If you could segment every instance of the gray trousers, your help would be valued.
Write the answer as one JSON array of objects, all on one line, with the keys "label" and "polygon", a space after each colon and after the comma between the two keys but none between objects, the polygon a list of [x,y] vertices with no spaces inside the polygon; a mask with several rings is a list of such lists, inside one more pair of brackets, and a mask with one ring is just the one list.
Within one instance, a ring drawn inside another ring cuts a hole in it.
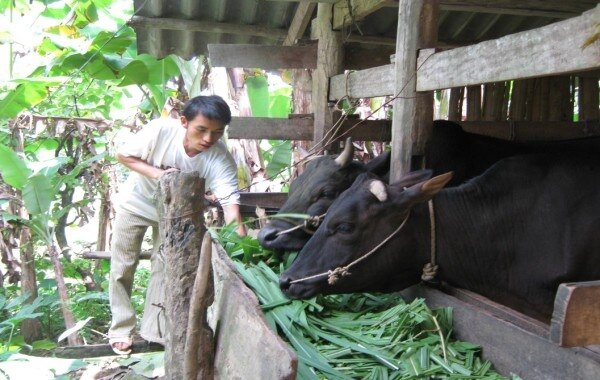
[{"label": "gray trousers", "polygon": [[164,279],[164,264],[160,249],[158,223],[143,217],[125,212],[119,212],[116,217],[113,232],[111,252],[111,265],[109,285],[109,296],[112,319],[108,335],[110,339],[130,338],[134,334],[136,327],[136,315],[131,303],[131,297],[134,274],[138,264],[144,235],[149,227],[153,229],[152,234],[153,246],[151,262],[151,275],[146,294],[141,331],[142,337],[149,341],[164,343],[164,314],[162,306],[165,298]]}]

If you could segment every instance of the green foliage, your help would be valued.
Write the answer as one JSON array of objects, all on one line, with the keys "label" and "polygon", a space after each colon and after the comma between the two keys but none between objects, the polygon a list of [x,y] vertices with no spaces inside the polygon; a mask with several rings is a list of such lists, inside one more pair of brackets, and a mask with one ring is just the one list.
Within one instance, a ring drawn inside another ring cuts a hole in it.
[{"label": "green foliage", "polygon": [[231,229],[225,228],[218,231],[217,238],[233,259],[239,273],[248,286],[254,290],[261,304],[268,324],[290,343],[298,356],[298,378],[307,379],[414,379],[419,378],[504,379],[493,370],[490,362],[480,358],[480,347],[474,344],[454,340],[449,337],[452,327],[452,310],[448,308],[430,310],[421,298],[407,304],[398,294],[355,294],[320,296],[307,300],[290,300],[282,293],[278,284],[278,275],[291,261],[272,260],[268,251],[261,252],[260,246],[254,246],[251,237],[234,237]]},{"label": "green foliage", "polygon": [[27,180],[27,179],[31,172],[23,160],[11,149],[4,145],[0,144],[0,162],[3,162],[0,166],[0,173],[4,182],[17,189],[23,189]]},{"label": "green foliage", "polygon": [[[43,315],[38,309],[48,304],[49,300],[46,298],[38,296],[32,303],[25,302],[29,298],[29,294],[16,295],[12,294],[9,300],[6,296],[6,289],[3,294],[0,294],[0,341],[4,342],[0,349],[0,353],[18,350],[22,347],[28,346],[24,341],[22,336],[17,333],[23,320],[39,317]],[[33,342],[34,347],[49,346],[50,342],[46,341]]]}]

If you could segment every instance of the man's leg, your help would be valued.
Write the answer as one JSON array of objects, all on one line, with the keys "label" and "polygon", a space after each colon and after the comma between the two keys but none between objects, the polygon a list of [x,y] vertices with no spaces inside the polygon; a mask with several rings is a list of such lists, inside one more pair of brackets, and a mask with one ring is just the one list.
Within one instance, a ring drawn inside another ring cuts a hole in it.
[{"label": "man's leg", "polygon": [[163,251],[162,252],[160,237],[157,228],[153,235],[154,247],[151,260],[151,273],[145,299],[144,310],[140,331],[140,335],[147,341],[165,344],[164,336],[166,329],[166,320],[164,310],[164,305],[166,296],[165,273],[165,267]]},{"label": "man's leg", "polygon": [[145,218],[124,212],[119,212],[116,217],[111,248],[111,268],[109,286],[109,297],[112,316],[111,326],[109,330],[109,338],[116,348],[126,351],[131,345],[131,338],[136,326],[136,315],[131,303],[131,296],[134,274],[139,261],[139,256],[143,239],[148,227],[156,225],[156,223]]}]

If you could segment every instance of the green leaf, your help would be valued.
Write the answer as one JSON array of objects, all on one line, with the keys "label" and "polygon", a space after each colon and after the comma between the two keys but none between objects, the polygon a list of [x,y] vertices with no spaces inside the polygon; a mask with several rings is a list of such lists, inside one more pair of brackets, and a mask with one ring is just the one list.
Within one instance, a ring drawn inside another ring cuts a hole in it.
[{"label": "green leaf", "polygon": [[123,79],[117,86],[127,86],[133,84],[146,84],[149,80],[149,71],[147,66],[143,62],[138,60],[135,60],[126,65],[121,71]]},{"label": "green leaf", "polygon": [[268,82],[266,76],[262,75],[257,75],[255,76],[246,77],[245,84],[249,99],[251,110],[254,117],[269,117],[269,103]]},{"label": "green leaf", "polygon": [[132,28],[127,27],[123,31],[114,37],[114,33],[106,31],[102,31],[96,35],[90,46],[90,51],[100,51],[104,54],[111,53],[122,55],[131,44],[135,42],[135,34]]},{"label": "green leaf", "polygon": [[48,177],[39,174],[30,177],[23,189],[23,198],[25,202],[25,205],[29,213],[33,215],[47,214],[50,208],[50,204],[54,198],[54,192]]},{"label": "green leaf", "polygon": [[0,118],[14,118],[21,112],[30,108],[39,103],[47,97],[48,93],[45,85],[37,83],[26,83],[24,84],[20,84],[4,98],[0,102]]},{"label": "green leaf", "polygon": [[272,177],[276,175],[290,166],[291,161],[292,157],[292,147],[290,141],[283,141],[282,143],[275,147],[271,160],[267,166],[267,176]]},{"label": "green leaf", "polygon": [[41,16],[56,19],[62,19],[67,16],[71,9],[68,5],[64,4],[62,8],[52,8],[48,7],[40,14]]},{"label": "green leaf", "polygon": [[292,109],[292,103],[291,99],[292,93],[292,86],[288,86],[269,93],[269,117],[280,118],[287,118],[290,113]]},{"label": "green leaf", "polygon": [[19,190],[23,189],[28,177],[31,173],[24,161],[20,158],[16,152],[4,145],[0,144],[0,173],[4,182]]}]

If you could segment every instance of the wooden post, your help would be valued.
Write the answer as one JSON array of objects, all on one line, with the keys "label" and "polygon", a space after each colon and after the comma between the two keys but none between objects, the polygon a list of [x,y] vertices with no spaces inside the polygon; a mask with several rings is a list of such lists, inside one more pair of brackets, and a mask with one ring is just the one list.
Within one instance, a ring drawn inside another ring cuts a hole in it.
[{"label": "wooden post", "polygon": [[462,100],[464,95],[463,90],[464,90],[463,86],[458,88],[452,88],[450,91],[449,105],[448,114],[448,120],[455,121],[460,121],[462,118]]},{"label": "wooden post", "polygon": [[590,282],[570,283],[565,283],[560,285],[556,295],[550,329],[550,341],[566,347],[594,345],[600,344],[600,281],[588,281]]},{"label": "wooden post", "polygon": [[410,171],[413,152],[413,142],[418,150],[423,147],[431,132],[433,116],[433,92],[417,93],[416,88],[417,66],[417,49],[435,47],[437,40],[437,23],[439,12],[439,5],[437,0],[399,0],[399,8],[395,60],[395,92],[396,98],[393,105],[394,114],[392,122],[392,151],[390,179],[392,182]]},{"label": "wooden post", "polygon": [[196,275],[190,303],[187,331],[185,346],[184,367],[184,379],[194,379],[201,380],[214,378],[214,370],[215,346],[213,332],[208,323],[206,312],[208,307],[214,301],[214,290],[211,258],[212,260],[212,240],[210,235],[207,231],[203,237],[200,259]]},{"label": "wooden post", "polygon": [[579,99],[578,103],[579,107],[579,120],[583,121],[588,120],[599,120],[600,116],[599,105],[599,92],[598,77],[579,77]]},{"label": "wooden post", "polygon": [[467,86],[467,120],[472,121],[477,121],[481,120],[481,85],[475,85],[473,86]]},{"label": "wooden post", "polygon": [[165,359],[166,379],[178,380],[183,378],[183,369],[182,360],[184,356],[190,299],[198,265],[202,239],[206,230],[203,218],[204,190],[204,179],[199,177],[197,172],[191,173],[172,173],[162,176],[160,180],[162,207],[159,207],[161,239],[165,269],[165,283],[166,287],[165,308],[166,327],[165,344]]},{"label": "wooden post", "polygon": [[315,148],[325,148],[327,141],[323,141],[333,124],[333,119],[332,108],[329,104],[328,93],[330,77],[341,72],[342,68],[343,53],[342,38],[341,33],[332,30],[332,14],[333,4],[319,3],[317,10],[317,17],[313,21],[311,33],[311,39],[318,39],[317,67],[313,72],[312,107],[314,114],[314,124],[313,143]]}]

